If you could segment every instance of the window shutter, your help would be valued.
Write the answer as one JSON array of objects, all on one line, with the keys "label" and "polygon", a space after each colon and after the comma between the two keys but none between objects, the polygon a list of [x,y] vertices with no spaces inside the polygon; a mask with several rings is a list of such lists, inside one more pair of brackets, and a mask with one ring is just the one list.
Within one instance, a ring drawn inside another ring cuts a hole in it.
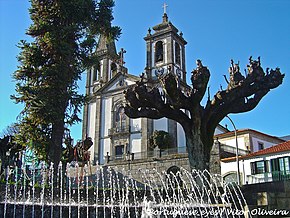
[{"label": "window shutter", "polygon": [[269,161],[267,160],[268,161],[264,161],[264,172],[269,172]]},{"label": "window shutter", "polygon": [[271,170],[272,172],[279,171],[279,160],[277,159],[272,159],[270,160],[271,164]]},{"label": "window shutter", "polygon": [[254,162],[249,163],[251,164],[251,174],[254,175],[256,174],[256,163]]}]

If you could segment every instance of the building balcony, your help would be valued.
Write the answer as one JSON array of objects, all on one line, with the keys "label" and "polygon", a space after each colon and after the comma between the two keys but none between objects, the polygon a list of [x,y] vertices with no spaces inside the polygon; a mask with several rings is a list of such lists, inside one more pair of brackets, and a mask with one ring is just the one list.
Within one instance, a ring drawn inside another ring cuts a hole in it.
[{"label": "building balcony", "polygon": [[290,171],[288,170],[284,171],[278,171],[262,173],[261,174],[249,175],[247,177],[247,183],[250,184],[260,183],[271,182],[279,181],[290,180]]},{"label": "building balcony", "polygon": [[131,153],[124,153],[123,155],[113,156],[108,156],[106,157],[107,163],[111,162],[115,163],[116,162],[128,161],[141,160],[159,159],[168,157],[173,158],[183,156],[187,156],[187,151],[186,147],[175,147],[177,148],[163,149],[164,150],[157,149],[150,151],[139,152]]},{"label": "building balcony", "polygon": [[121,127],[116,127],[109,129],[108,134],[110,136],[124,134],[129,134],[130,132],[130,126],[123,126]]}]

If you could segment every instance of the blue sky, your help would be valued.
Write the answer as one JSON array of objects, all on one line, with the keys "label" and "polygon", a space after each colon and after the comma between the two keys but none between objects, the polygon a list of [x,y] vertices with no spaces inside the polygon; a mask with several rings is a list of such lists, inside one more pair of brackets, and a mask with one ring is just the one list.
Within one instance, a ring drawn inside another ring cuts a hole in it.
[{"label": "blue sky", "polygon": [[[211,71],[210,88],[212,96],[219,89],[220,83],[224,88],[226,85],[223,75],[228,73],[231,58],[239,62],[242,70],[247,66],[249,56],[256,58],[261,55],[263,69],[280,67],[282,72],[286,74],[283,85],[268,94],[253,111],[236,115],[230,115],[238,129],[251,128],[272,135],[281,136],[290,135],[290,81],[288,77],[290,70],[290,59],[289,55],[290,49],[290,1],[286,0],[221,0],[217,1],[211,0],[167,0],[167,13],[170,21],[180,30],[188,43],[186,47],[186,59],[188,82],[190,73],[195,66],[195,60],[200,58]],[[0,114],[0,132],[7,126],[14,122],[22,107],[13,103],[9,96],[14,93],[15,84],[12,79],[11,75],[17,68],[17,55],[20,51],[16,46],[21,39],[30,39],[24,34],[30,23],[28,8],[30,4],[28,0],[0,0]],[[131,74],[139,75],[144,70],[145,64],[145,42],[143,38],[147,33],[148,28],[158,24],[162,21],[163,7],[164,0],[117,0],[114,10],[114,25],[119,25],[122,29],[122,35],[116,43],[118,51],[123,47],[127,52],[125,56],[126,66]],[[72,127],[72,134],[75,139],[81,138],[81,124]],[[83,80],[79,82],[80,92],[84,93],[85,81],[85,73],[83,73]],[[221,124],[227,124],[232,129],[229,121],[225,120]]]}]

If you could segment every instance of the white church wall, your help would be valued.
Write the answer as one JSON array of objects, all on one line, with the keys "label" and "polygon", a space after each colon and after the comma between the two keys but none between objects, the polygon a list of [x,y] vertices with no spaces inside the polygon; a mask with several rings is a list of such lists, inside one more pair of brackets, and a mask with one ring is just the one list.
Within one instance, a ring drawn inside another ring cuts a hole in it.
[{"label": "white church wall", "polygon": [[154,130],[162,130],[168,132],[168,121],[167,123],[168,119],[166,118],[163,118],[159,119],[153,121]]},{"label": "white church wall", "polygon": [[140,153],[141,151],[141,133],[137,133],[135,134],[131,134],[130,141],[130,151],[133,153]]},{"label": "white church wall", "polygon": [[101,137],[105,137],[108,136],[108,131],[111,127],[111,122],[112,116],[111,112],[112,104],[112,98],[106,98],[102,99],[102,107],[101,118],[102,122],[101,129]]},{"label": "white church wall", "polygon": [[[87,133],[87,137],[91,137],[94,141],[95,135],[95,125],[96,109],[96,102],[95,102],[88,105],[88,116]],[[95,158],[94,157],[94,146],[92,146],[89,150],[91,155],[91,159]]]},{"label": "white church wall", "polygon": [[106,139],[101,139],[100,142],[100,160],[101,164],[104,164],[105,163],[105,159],[107,155],[108,151],[110,156],[112,154],[111,147],[110,138],[104,138]]},{"label": "white church wall", "polygon": [[99,158],[98,156],[100,163],[100,164],[104,164],[105,163],[104,160],[104,140],[102,139],[100,139],[99,144],[100,142],[99,147]]},{"label": "white church wall", "polygon": [[167,55],[168,47],[168,42],[167,41],[169,40],[165,39],[163,40],[164,48],[164,63],[167,64],[168,62],[168,53]]},{"label": "white church wall", "polygon": [[88,109],[88,128],[87,126],[88,132],[87,131],[88,137],[95,138],[95,126],[96,110],[96,102],[89,104]]},{"label": "white church wall", "polygon": [[130,119],[130,122],[131,132],[141,131],[141,118],[137,118],[139,119]]},{"label": "white church wall", "polygon": [[[155,48],[155,44],[151,44],[151,56],[152,58],[151,67],[154,67],[155,63],[155,58],[154,54]],[[153,76],[153,71],[152,74]]]}]

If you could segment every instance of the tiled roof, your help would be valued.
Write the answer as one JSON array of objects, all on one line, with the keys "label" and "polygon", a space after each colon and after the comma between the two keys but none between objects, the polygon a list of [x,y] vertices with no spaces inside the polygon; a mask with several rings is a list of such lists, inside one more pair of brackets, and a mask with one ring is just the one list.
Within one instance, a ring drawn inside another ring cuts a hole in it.
[{"label": "tiled roof", "polygon": [[[237,130],[237,133],[238,135],[241,134],[249,133],[250,132],[262,135],[268,137],[275,139],[281,142],[286,141],[278,137],[269,135],[256,130],[250,129],[239,129],[241,130]],[[235,131],[229,131],[229,132],[218,134],[213,137],[218,138],[224,138],[232,136],[234,136],[235,132]]]},{"label": "tiled roof", "polygon": [[[240,160],[245,159],[251,158],[259,156],[271,154],[284,152],[289,151],[290,153],[290,140],[285,142],[284,142],[266,149],[260,150],[256,152],[254,152],[244,156],[240,156],[239,158]],[[227,162],[228,162],[236,160],[236,157],[228,157],[230,158],[225,158],[220,161]]]}]

